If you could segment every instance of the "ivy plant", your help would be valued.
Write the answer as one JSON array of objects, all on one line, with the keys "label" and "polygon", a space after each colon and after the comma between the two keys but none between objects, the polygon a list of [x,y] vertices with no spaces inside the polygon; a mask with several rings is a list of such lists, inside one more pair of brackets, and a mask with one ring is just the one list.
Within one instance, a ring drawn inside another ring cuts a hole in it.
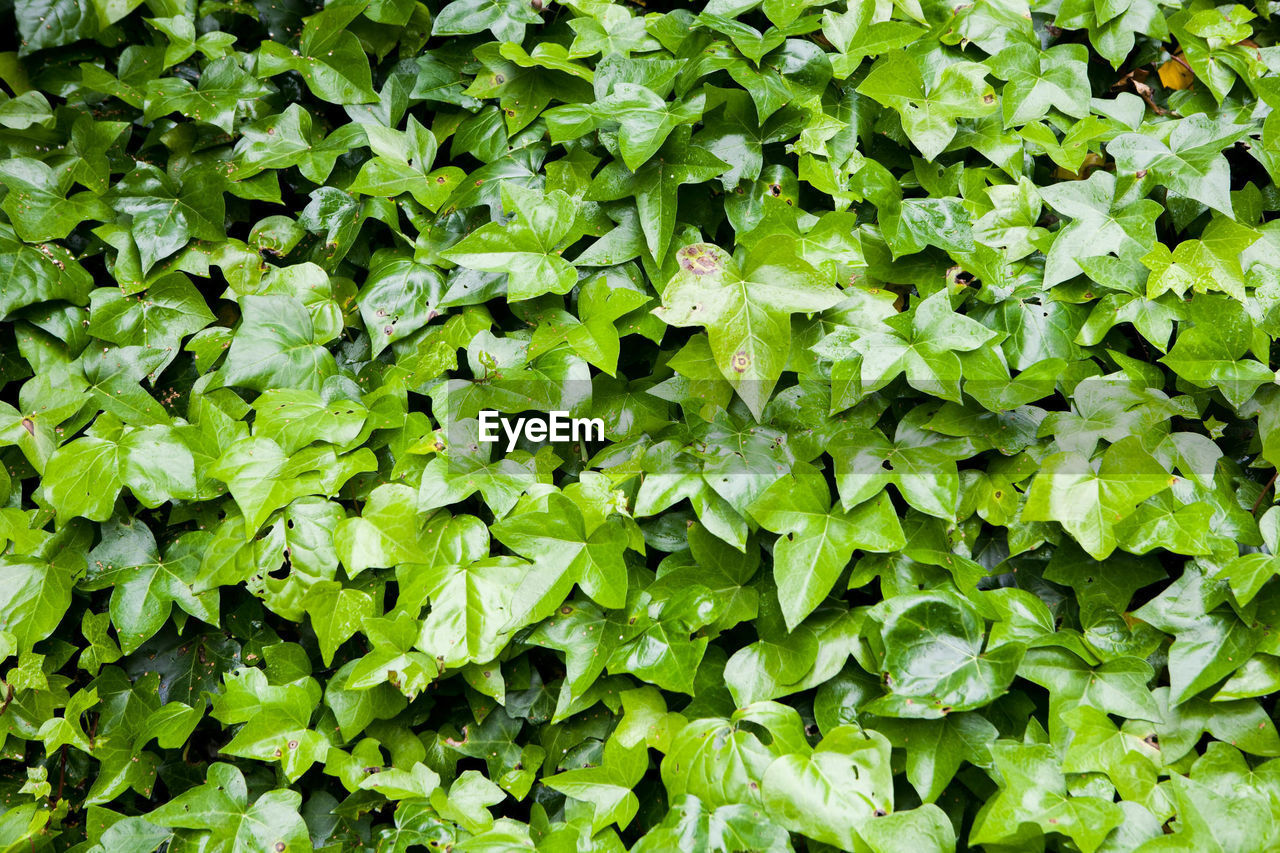
[{"label": "ivy plant", "polygon": [[[1280,3],[1143,0],[330,0],[0,0],[0,20],[17,34],[0,62],[0,851],[715,853],[1025,851],[1249,853],[1280,848],[1280,500],[1280,190]],[[490,427],[557,412],[588,427],[565,441]]]}]

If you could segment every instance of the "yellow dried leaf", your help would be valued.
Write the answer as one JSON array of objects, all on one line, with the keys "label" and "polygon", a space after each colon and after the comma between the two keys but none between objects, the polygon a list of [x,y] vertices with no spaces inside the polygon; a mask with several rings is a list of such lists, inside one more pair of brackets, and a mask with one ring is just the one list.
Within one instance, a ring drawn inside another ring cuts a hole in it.
[{"label": "yellow dried leaf", "polygon": [[1096,168],[1105,162],[1104,158],[1094,152],[1090,152],[1086,156],[1078,172],[1071,171],[1062,167],[1055,168],[1055,177],[1060,180],[1081,180],[1087,178],[1092,172]]},{"label": "yellow dried leaf", "polygon": [[1190,88],[1194,80],[1194,75],[1179,55],[1167,61],[1159,67],[1158,73],[1161,83],[1165,88],[1179,90]]}]

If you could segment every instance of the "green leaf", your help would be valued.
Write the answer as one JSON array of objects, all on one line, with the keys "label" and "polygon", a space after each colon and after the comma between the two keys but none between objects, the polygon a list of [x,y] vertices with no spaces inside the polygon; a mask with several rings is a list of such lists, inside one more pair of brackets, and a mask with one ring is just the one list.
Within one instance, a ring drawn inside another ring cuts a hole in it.
[{"label": "green leaf", "polygon": [[403,563],[428,566],[465,564],[481,558],[487,553],[490,537],[479,520],[471,516],[452,517],[448,512],[438,512],[419,517],[417,496],[411,488],[400,484],[388,484],[379,487],[371,493],[361,515],[343,520],[335,530],[334,539],[337,554],[349,573],[353,576],[371,567],[393,567]]},{"label": "green leaf", "polygon": [[68,568],[36,558],[6,556],[0,559],[0,577],[4,582],[0,587],[0,601],[3,605],[4,616],[0,619],[0,630],[10,633],[20,649],[29,649],[37,642],[50,635],[59,623],[70,604],[74,578]]},{"label": "green leaf", "polygon": [[20,55],[26,55],[38,50],[66,45],[97,35],[99,28],[98,19],[89,5],[67,0],[24,0],[20,4],[14,3],[21,44]]},{"label": "green leaf", "polygon": [[660,825],[649,830],[634,849],[638,853],[652,853],[677,847],[697,853],[710,853],[738,848],[778,853],[792,849],[786,831],[770,821],[762,821],[758,812],[743,804],[727,805],[708,810],[697,797],[687,796],[672,807]]},{"label": "green leaf", "polygon": [[194,87],[179,78],[164,78],[148,82],[146,91],[145,116],[150,120],[175,112],[218,127],[227,133],[232,132],[242,102],[250,102],[269,93],[269,89],[240,68],[236,60],[229,56],[210,62],[201,73],[198,85]]},{"label": "green leaf", "polygon": [[502,186],[503,206],[513,212],[515,219],[504,227],[491,222],[465,238],[444,253],[448,259],[469,268],[508,274],[507,297],[509,301],[525,300],[547,293],[567,293],[577,282],[577,274],[572,264],[562,258],[557,247],[570,232],[573,221],[573,202],[565,193],[558,190],[545,195],[505,182]]},{"label": "green leaf", "polygon": [[117,289],[99,288],[91,294],[89,331],[93,336],[120,346],[138,346],[157,349],[169,348],[176,349],[182,338],[202,329],[215,319],[199,292],[183,274],[164,275],[143,293],[126,296]]},{"label": "green leaf", "polygon": [[122,484],[120,476],[120,444],[114,440],[86,435],[58,448],[49,459],[45,469],[46,482],[45,497],[59,515],[66,519],[81,516],[96,521],[106,521],[111,515]]},{"label": "green leaf", "polygon": [[676,229],[679,188],[683,185],[707,182],[730,167],[706,148],[690,144],[691,133],[682,126],[676,128],[658,154],[634,172],[620,162],[614,161],[607,165],[596,175],[587,191],[586,197],[591,200],[610,201],[634,197],[649,254],[660,264],[664,261]]},{"label": "green leaf", "polygon": [[917,303],[910,315],[899,315],[893,323],[875,324],[866,329],[838,328],[822,341],[814,351],[826,357],[848,362],[848,372],[837,374],[855,383],[851,391],[855,398],[884,387],[899,375],[904,374],[909,384],[925,393],[960,402],[959,381],[963,368],[957,353],[972,352],[998,338],[1001,334],[953,311],[947,291],[939,291]]},{"label": "green leaf", "polygon": [[143,273],[150,271],[155,264],[183,247],[193,238],[216,241],[224,238],[224,206],[220,190],[221,180],[214,172],[202,170],[188,173],[180,183],[154,166],[138,165],[112,188],[107,196],[116,212],[131,217],[130,229],[139,253]]},{"label": "green leaf", "polygon": [[443,13],[436,17],[432,29],[433,35],[448,36],[466,35],[489,30],[497,40],[505,42],[519,42],[523,40],[526,25],[539,23],[541,19],[529,5],[518,0],[462,0],[462,2],[448,4]]},{"label": "green leaf", "polygon": [[880,623],[884,655],[880,665],[890,694],[868,706],[870,711],[888,716],[935,719],[956,711],[970,710],[990,702],[1008,689],[1025,649],[1017,642],[991,647],[986,640],[984,622],[976,609],[956,593],[942,590],[894,596],[873,607],[872,614]]},{"label": "green leaf", "polygon": [[709,805],[746,804],[757,808],[761,807],[759,788],[763,774],[780,752],[762,743],[750,729],[724,718],[708,718],[694,721],[680,730],[673,740],[661,766],[662,781],[671,798],[676,801],[688,793]]},{"label": "green leaf", "polygon": [[907,750],[906,769],[907,776],[923,802],[936,802],[964,762],[986,767],[990,760],[989,745],[998,737],[998,730],[978,712],[949,713],[938,720],[886,719],[877,722],[876,728],[884,734],[894,746]]},{"label": "green leaf", "polygon": [[496,557],[478,560],[467,565],[437,565],[425,574],[424,584],[433,606],[424,622],[417,645],[446,666],[459,667],[469,663],[487,663],[497,656],[509,639],[511,619],[520,606],[513,600],[520,581],[525,578],[524,562],[511,558]]},{"label": "green leaf", "polygon": [[298,811],[302,797],[295,792],[281,789],[265,792],[250,805],[244,776],[233,765],[218,763],[209,765],[207,782],[185,792],[148,815],[148,821],[159,826],[205,831],[211,843],[232,853],[248,853],[255,850],[270,850],[282,843],[286,849],[310,846],[307,829]]},{"label": "green leaf", "polygon": [[336,650],[361,627],[365,618],[374,612],[373,601],[366,592],[345,587],[337,581],[321,581],[311,586],[300,603],[310,615],[319,641],[322,659],[326,665],[331,664]]},{"label": "green leaf", "polygon": [[1030,649],[1019,669],[1019,674],[1049,690],[1051,706],[1065,713],[1075,706],[1085,706],[1102,712],[1134,719],[1159,721],[1160,712],[1147,687],[1152,677],[1152,669],[1145,661],[1132,657],[1117,657],[1094,666],[1066,648],[1049,648]]},{"label": "green leaf", "polygon": [[218,619],[218,594],[216,590],[196,594],[191,587],[200,565],[202,548],[209,538],[203,534],[189,535],[167,547],[162,558],[153,535],[143,523],[130,519],[104,528],[102,542],[89,553],[89,571],[78,587],[88,590],[111,588],[110,613],[123,653],[130,654],[158,632],[169,618],[172,605],[176,604],[188,613],[210,624],[216,624]]},{"label": "green leaf", "polygon": [[43,162],[25,157],[13,157],[0,164],[0,182],[9,190],[0,206],[8,216],[13,228],[22,240],[30,242],[64,238],[82,222],[88,219],[105,219],[109,217],[109,208],[92,193],[88,191],[66,195],[71,181],[60,177]]},{"label": "green leaf", "polygon": [[244,125],[239,129],[240,135],[234,150],[234,170],[230,174],[231,180],[247,180],[266,171],[297,166],[304,177],[316,181],[324,181],[330,173],[337,159],[351,148],[353,134],[343,133],[344,128],[326,136],[314,130],[312,116],[296,104],[290,104],[284,111]]},{"label": "green leaf", "polygon": [[668,690],[692,694],[697,693],[696,678],[708,644],[707,638],[696,634],[717,617],[717,607],[710,590],[695,584],[676,596],[659,597],[659,591],[650,587],[631,604],[626,619],[629,630],[619,635],[619,643],[607,660],[610,673],[630,673]]},{"label": "green leaf", "polygon": [[868,4],[860,4],[841,13],[824,11],[822,19],[822,33],[841,54],[831,57],[836,78],[846,79],[860,64],[865,56],[875,56],[908,46],[919,39],[924,33],[922,29],[907,22],[895,20],[873,20],[875,16],[873,7]]},{"label": "green leaf", "polygon": [[883,736],[876,732],[864,733],[852,727],[838,727],[827,734],[809,755],[792,754],[782,756],[768,766],[761,783],[761,795],[764,807],[774,820],[789,830],[844,849],[854,849],[860,842],[859,825],[891,810],[893,795],[889,762],[890,746]]},{"label": "green leaf", "polygon": [[362,8],[359,4],[343,2],[331,5],[308,18],[303,28],[297,50],[290,50],[280,43],[272,41],[263,42],[258,51],[256,73],[260,77],[270,77],[289,71],[299,73],[315,96],[333,104],[360,104],[376,100],[368,59],[356,35],[347,28]]},{"label": "green leaf", "polygon": [[887,495],[882,494],[847,511],[831,511],[827,482],[818,471],[805,467],[779,480],[757,498],[751,509],[752,516],[767,529],[783,534],[774,549],[774,578],[787,627],[792,630],[823,601],[850,560],[855,549],[883,552],[899,549],[907,543]]},{"label": "green leaf", "polygon": [[1262,639],[1261,628],[1257,623],[1242,621],[1230,607],[1209,607],[1202,597],[1205,579],[1200,571],[1191,569],[1154,599],[1135,611],[1135,615],[1176,638],[1169,650],[1171,703],[1180,703],[1228,675],[1244,662]]},{"label": "green leaf", "polygon": [[1115,443],[1094,461],[1079,452],[1057,453],[1047,458],[1028,491],[1022,517],[1029,521],[1058,521],[1094,559],[1103,559],[1116,548],[1115,525],[1134,512],[1141,502],[1171,486],[1176,480],[1142,448],[1138,438],[1130,437]]},{"label": "green leaf", "polygon": [[80,305],[88,303],[92,287],[92,278],[64,247],[43,243],[38,247],[29,246],[16,239],[13,230],[0,226],[0,276],[4,276],[7,285],[0,293],[0,316],[7,317],[16,310],[31,305],[58,300]]},{"label": "green leaf", "polygon": [[918,436],[904,436],[898,441],[890,442],[874,430],[852,430],[838,438],[830,447],[837,485],[842,505],[850,508],[883,493],[884,485],[893,484],[910,505],[930,515],[946,519],[953,518],[956,514],[960,479],[954,458],[942,447],[928,445]]},{"label": "green leaf", "polygon": [[905,49],[883,54],[872,67],[870,72],[858,87],[858,92],[897,112],[907,136],[928,161],[934,160],[955,137],[958,119],[984,117],[997,109],[997,99],[993,89],[985,80],[988,69],[978,63],[962,62],[947,65],[926,77],[920,63]]},{"label": "green leaf", "polygon": [[1232,302],[1202,300],[1202,318],[1177,336],[1174,345],[1161,360],[1183,378],[1197,387],[1213,387],[1219,389],[1228,400],[1239,406],[1251,398],[1261,385],[1274,381],[1274,373],[1261,363],[1246,357],[1253,341],[1253,323],[1240,307]]},{"label": "green leaf", "polygon": [[1147,199],[1124,202],[1121,187],[1116,178],[1108,173],[1097,171],[1086,180],[1060,183],[1041,189],[1041,195],[1047,203],[1061,214],[1072,217],[1073,221],[1058,231],[1045,259],[1045,286],[1053,286],[1082,272],[1080,261],[1090,258],[1105,257],[1113,253],[1121,258],[1137,256],[1149,245],[1153,237],[1155,219],[1160,213],[1159,205]]},{"label": "green leaf", "polygon": [[359,295],[361,315],[371,335],[375,355],[396,341],[411,335],[441,313],[440,305],[444,292],[444,277],[433,267],[409,259],[392,255],[373,268]]},{"label": "green leaf", "polygon": [[311,316],[298,300],[284,295],[242,297],[243,320],[233,338],[223,369],[226,383],[261,391],[277,388],[290,388],[319,392],[324,380],[336,373],[337,368],[332,354],[321,345],[324,339],[318,335]]},{"label": "green leaf", "polygon": [[1120,806],[1110,800],[1094,796],[1073,796],[1069,794],[1066,779],[1052,748],[1045,744],[1025,744],[1001,740],[991,745],[990,751],[1003,779],[1000,792],[976,817],[969,841],[975,844],[1023,842],[1037,838],[1024,835],[1022,828],[1028,822],[1044,833],[1057,833],[1067,836],[1083,851],[1090,853],[1099,848],[1109,832],[1121,824],[1125,816]]},{"label": "green leaf", "polygon": [[607,522],[588,531],[583,515],[574,503],[561,495],[550,495],[545,512],[529,512],[511,516],[491,527],[493,536],[517,553],[534,561],[532,569],[516,588],[512,598],[518,602],[513,618],[524,618],[519,614],[538,611],[563,599],[575,583],[602,607],[621,607],[625,601],[627,585],[623,556],[626,540],[618,526]]},{"label": "green leaf", "polygon": [[651,90],[642,85],[630,83],[619,83],[609,96],[599,101],[595,109],[598,120],[618,121],[620,125],[618,140],[624,163],[629,170],[635,172],[658,151],[676,126],[691,123],[700,118],[705,107],[705,94],[698,93],[678,103],[670,104]]},{"label": "green leaf", "polygon": [[648,766],[647,750],[642,744],[631,747],[623,746],[616,737],[606,742],[601,766],[567,771],[545,779],[548,786],[570,797],[590,803],[593,810],[591,825],[593,834],[609,824],[616,824],[623,829],[631,822],[639,807],[639,802],[631,789],[640,780]]},{"label": "green leaf", "polygon": [[1181,297],[1189,288],[1199,293],[1216,290],[1225,292],[1243,302],[1245,294],[1245,283],[1239,260],[1240,254],[1258,239],[1259,233],[1229,220],[1220,218],[1214,220],[1205,229],[1200,240],[1183,241],[1171,252],[1163,243],[1157,243],[1149,254],[1143,257],[1143,263],[1152,271],[1147,283],[1147,298],[1154,299],[1171,290]]},{"label": "green leaf", "polygon": [[1126,133],[1118,136],[1108,144],[1107,151],[1116,161],[1118,168],[1132,174],[1149,175],[1176,193],[1195,200],[1229,216],[1234,216],[1229,192],[1229,165],[1221,152],[1248,133],[1248,127],[1236,125],[1228,120],[1215,120],[1205,115],[1196,115],[1158,126],[1152,133]]},{"label": "green leaf", "polygon": [[244,535],[246,539],[251,538],[272,513],[304,495],[336,493],[346,480],[358,473],[377,468],[371,452],[366,447],[340,460],[330,447],[312,447],[289,457],[272,439],[255,437],[233,444],[209,469],[210,475],[224,482],[246,520]]},{"label": "green leaf", "polygon": [[1005,127],[1021,125],[1046,115],[1052,108],[1079,120],[1089,114],[1090,89],[1087,72],[1088,51],[1083,45],[1058,45],[1042,52],[1024,44],[1014,44],[1002,50],[988,61],[993,74],[1010,82],[1002,89],[1001,98]]}]

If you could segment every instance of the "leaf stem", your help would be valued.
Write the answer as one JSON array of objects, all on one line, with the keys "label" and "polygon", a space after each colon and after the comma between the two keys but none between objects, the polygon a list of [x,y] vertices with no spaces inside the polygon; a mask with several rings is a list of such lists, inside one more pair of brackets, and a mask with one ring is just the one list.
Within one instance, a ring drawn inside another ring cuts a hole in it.
[{"label": "leaf stem", "polygon": [[1280,475],[1280,469],[1277,469],[1266,484],[1254,504],[1251,512],[1256,517],[1259,508],[1268,491],[1273,487]]}]

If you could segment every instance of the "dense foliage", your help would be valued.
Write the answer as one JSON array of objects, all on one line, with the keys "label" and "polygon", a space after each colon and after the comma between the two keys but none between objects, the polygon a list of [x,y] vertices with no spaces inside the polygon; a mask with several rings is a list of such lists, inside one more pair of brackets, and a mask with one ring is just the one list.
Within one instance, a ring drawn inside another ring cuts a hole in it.
[{"label": "dense foliage", "polygon": [[[1273,488],[1280,457],[1280,381],[1270,364],[1280,330],[1280,113],[1275,7],[1113,0],[711,0],[704,7],[577,0],[4,0],[21,46],[0,56],[0,500],[0,850],[156,851],[861,851],[1254,851],[1279,849],[1280,517]],[[481,410],[602,418],[605,441],[484,443],[476,425]]]}]

